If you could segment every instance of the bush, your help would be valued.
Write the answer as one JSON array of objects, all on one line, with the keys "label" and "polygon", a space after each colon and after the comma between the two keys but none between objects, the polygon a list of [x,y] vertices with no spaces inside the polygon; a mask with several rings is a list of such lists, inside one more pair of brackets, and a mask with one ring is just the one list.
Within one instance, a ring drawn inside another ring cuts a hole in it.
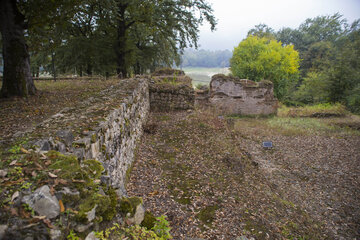
[{"label": "bush", "polygon": [[350,91],[348,96],[346,100],[347,100],[347,105],[350,111],[351,111],[355,113],[360,114],[360,84],[359,84],[351,91]]}]

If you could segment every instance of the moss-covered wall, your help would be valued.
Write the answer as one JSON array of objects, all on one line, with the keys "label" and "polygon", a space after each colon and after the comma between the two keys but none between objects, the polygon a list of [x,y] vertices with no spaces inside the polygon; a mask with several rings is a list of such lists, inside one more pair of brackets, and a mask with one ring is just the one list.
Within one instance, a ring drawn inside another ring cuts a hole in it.
[{"label": "moss-covered wall", "polygon": [[94,96],[73,108],[65,109],[44,122],[31,131],[26,133],[26,137],[30,139],[30,145],[34,145],[43,150],[55,150],[65,154],[71,154],[77,156],[81,161],[87,159],[95,159],[101,162],[105,170],[102,174],[101,180],[116,189],[118,194],[121,195],[125,193],[124,183],[126,176],[126,172],[133,160],[136,144],[142,134],[142,127],[146,120],[150,110],[148,78],[138,77],[133,79],[125,79],[118,84],[102,92],[98,96]]}]

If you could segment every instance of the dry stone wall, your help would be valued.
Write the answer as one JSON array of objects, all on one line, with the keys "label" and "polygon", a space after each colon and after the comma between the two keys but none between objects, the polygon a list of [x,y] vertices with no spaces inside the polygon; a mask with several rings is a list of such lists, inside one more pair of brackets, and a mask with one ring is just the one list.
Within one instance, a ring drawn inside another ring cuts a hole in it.
[{"label": "dry stone wall", "polygon": [[210,104],[214,105],[218,111],[224,114],[253,115],[263,115],[276,114],[278,105],[277,99],[274,97],[273,90],[273,84],[269,81],[262,81],[258,83],[250,80],[243,79],[239,79],[235,77],[226,76],[222,74],[213,75],[210,85],[210,89],[209,100]]},{"label": "dry stone wall", "polygon": [[156,84],[158,85],[150,85],[150,103],[152,111],[164,111],[181,110],[194,109],[194,103],[195,99],[194,90],[186,85]]},{"label": "dry stone wall", "polygon": [[165,111],[182,110],[193,109],[195,101],[195,93],[192,87],[192,79],[185,75],[183,71],[179,70],[169,69],[160,69],[153,74],[150,79],[150,84],[149,88],[150,96],[150,105],[152,111]]},{"label": "dry stone wall", "polygon": [[92,97],[75,108],[68,108],[63,110],[38,126],[26,135],[33,139],[30,144],[36,146],[42,151],[55,150],[65,154],[75,155],[80,159],[95,159],[101,162],[106,170],[101,177],[102,181],[116,189],[119,195],[124,195],[125,191],[124,184],[127,170],[133,161],[136,144],[142,134],[142,127],[146,120],[149,112],[149,95],[148,80],[144,78],[137,78],[123,80],[117,85],[100,93],[100,95]]}]

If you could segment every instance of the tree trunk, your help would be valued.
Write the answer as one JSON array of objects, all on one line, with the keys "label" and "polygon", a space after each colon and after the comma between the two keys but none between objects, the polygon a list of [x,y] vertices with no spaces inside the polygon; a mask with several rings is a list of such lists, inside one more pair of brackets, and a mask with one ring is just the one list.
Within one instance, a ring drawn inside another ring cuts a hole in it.
[{"label": "tree trunk", "polygon": [[56,75],[55,60],[55,54],[53,51],[51,55],[52,65],[52,71],[54,80],[56,83]]},{"label": "tree trunk", "polygon": [[125,4],[121,4],[121,2],[118,6],[118,10],[119,18],[118,16],[117,37],[116,51],[117,63],[117,74],[120,76],[125,77],[127,76],[126,61],[125,57],[126,49],[126,30],[127,28],[125,20],[125,11],[127,7],[127,5]]},{"label": "tree trunk", "polygon": [[31,76],[30,65],[30,58],[24,36],[24,31],[25,27],[24,16],[19,11],[16,5],[16,0],[0,0],[0,28],[3,44],[3,55],[4,63],[3,84],[0,93],[1,97],[20,96],[25,96],[36,93],[36,89]]},{"label": "tree trunk", "polygon": [[88,76],[92,76],[92,65],[89,63],[87,63],[87,65],[86,72]]}]

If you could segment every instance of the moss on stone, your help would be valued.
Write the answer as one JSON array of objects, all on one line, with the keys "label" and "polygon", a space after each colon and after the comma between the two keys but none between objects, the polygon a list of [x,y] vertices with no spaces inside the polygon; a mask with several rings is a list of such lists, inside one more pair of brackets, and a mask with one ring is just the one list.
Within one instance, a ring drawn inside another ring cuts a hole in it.
[{"label": "moss on stone", "polygon": [[79,162],[76,156],[68,155],[64,155],[58,152],[54,151],[49,151],[47,155],[52,162],[52,164],[48,167],[51,169],[60,169],[59,173],[58,174],[61,178],[66,179],[72,180],[73,179],[77,179],[83,175],[82,172]]},{"label": "moss on stone", "polygon": [[91,143],[95,143],[97,140],[97,134],[92,134],[91,139]]},{"label": "moss on stone", "polygon": [[107,149],[105,144],[104,144],[101,146],[101,150],[103,154],[105,154]]},{"label": "moss on stone", "polygon": [[122,198],[120,201],[119,211],[124,215],[126,216],[129,212],[131,217],[134,216],[135,212],[136,212],[136,208],[138,205],[143,203],[143,202],[142,198],[138,197],[130,197],[128,198]]},{"label": "moss on stone", "polygon": [[141,226],[146,228],[146,229],[150,230],[154,227],[156,220],[155,216],[149,211],[146,211],[144,216],[144,220],[142,221]]},{"label": "moss on stone", "polygon": [[96,179],[100,178],[101,174],[104,170],[104,168],[100,162],[96,160],[92,159],[88,160],[85,160],[83,163],[84,166],[83,169],[84,170],[88,173],[89,173],[90,177]]},{"label": "moss on stone", "polygon": [[69,181],[69,187],[73,186],[80,191],[80,195],[64,195],[63,200],[66,205],[72,205],[78,212],[74,220],[85,223],[88,221],[87,217],[87,213],[93,209],[97,204],[96,211],[96,221],[100,222],[104,220],[108,221],[112,219],[116,213],[117,201],[117,197],[115,191],[110,187],[105,196],[98,193],[98,186],[94,181],[100,178],[101,174],[105,170],[99,161],[92,159],[83,161],[81,165],[75,156],[66,156],[60,153],[51,150],[48,154],[49,159],[53,162],[49,167],[51,169],[60,169],[58,176]]}]

